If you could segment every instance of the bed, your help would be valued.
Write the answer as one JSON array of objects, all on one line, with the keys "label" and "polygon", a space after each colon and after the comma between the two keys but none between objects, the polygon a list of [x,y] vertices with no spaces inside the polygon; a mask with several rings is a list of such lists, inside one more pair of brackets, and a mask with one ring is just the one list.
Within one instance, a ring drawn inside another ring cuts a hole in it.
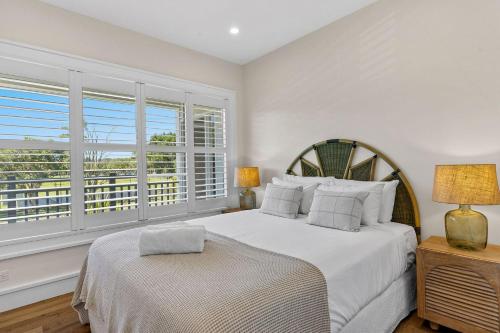
[{"label": "bed", "polygon": [[[390,172],[380,179],[399,179],[392,222],[363,227],[356,233],[314,226],[307,223],[307,216],[290,219],[261,213],[255,210],[213,216],[189,221],[188,223],[204,225],[211,236],[208,243],[217,245],[227,243],[233,247],[221,248],[223,265],[206,265],[206,259],[196,263],[204,269],[193,274],[207,274],[192,287],[188,287],[191,277],[183,272],[191,257],[184,257],[171,266],[165,265],[173,256],[158,256],[154,259],[144,260],[138,257],[136,240],[139,230],[134,229],[103,237],[94,243],[89,252],[88,268],[84,265],[73,303],[83,322],[90,322],[93,332],[216,331],[236,331],[259,332],[265,331],[354,332],[392,332],[399,322],[415,308],[415,254],[419,229],[418,207],[410,184],[399,168],[384,155],[367,145],[351,140],[329,140],[314,145],[303,151],[291,164],[286,173],[369,181],[377,177],[377,162],[385,162],[385,169],[380,167],[378,172]],[[166,267],[175,267],[176,273],[160,278]],[[262,284],[253,284],[261,278],[245,278],[263,272]],[[245,262],[232,260],[241,253],[245,255]],[[210,294],[210,300],[202,297],[198,299],[200,293]],[[319,279],[324,281],[324,290],[315,282]],[[209,323],[213,326],[201,326],[200,322]],[[326,308],[327,314],[319,315]],[[267,319],[270,326],[262,323]],[[142,274],[150,269],[151,274]],[[186,295],[195,289],[195,294]],[[221,296],[229,290],[228,296]]]}]

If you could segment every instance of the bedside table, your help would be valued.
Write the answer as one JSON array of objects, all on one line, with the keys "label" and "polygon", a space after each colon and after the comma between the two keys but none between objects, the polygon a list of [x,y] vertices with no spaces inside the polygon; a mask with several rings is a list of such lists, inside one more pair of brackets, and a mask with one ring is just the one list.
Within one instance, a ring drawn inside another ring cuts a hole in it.
[{"label": "bedside table", "polygon": [[468,251],[450,247],[447,243],[445,238],[433,236],[421,243],[417,249],[417,289],[418,317],[431,321],[431,328],[436,329],[441,325],[463,332],[500,332],[500,245],[490,245],[483,251]]},{"label": "bedside table", "polygon": [[227,208],[222,210],[222,214],[232,213],[242,211],[244,210],[238,207],[235,208]]}]

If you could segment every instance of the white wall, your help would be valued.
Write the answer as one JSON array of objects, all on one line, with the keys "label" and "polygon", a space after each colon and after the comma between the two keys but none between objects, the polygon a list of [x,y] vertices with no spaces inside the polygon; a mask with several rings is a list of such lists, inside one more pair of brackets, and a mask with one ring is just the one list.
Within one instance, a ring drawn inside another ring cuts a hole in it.
[{"label": "white wall", "polygon": [[[407,174],[416,192],[422,215],[423,239],[434,234],[444,235],[443,219],[445,212],[455,206],[435,203],[431,200],[434,164],[483,162],[500,164],[500,19],[500,0],[473,1],[469,0],[382,0],[374,4],[244,66],[244,85],[245,107],[242,120],[245,140],[242,151],[246,163],[261,166],[265,182],[272,176],[284,172],[289,164],[305,147],[322,140],[332,138],[351,138],[371,144],[385,153]],[[476,207],[488,216],[490,221],[489,241],[500,243],[500,207]]]},{"label": "white wall", "polygon": [[[88,17],[76,14],[33,0],[0,0],[0,39],[36,46],[70,54],[108,62],[184,79],[203,83],[236,91],[237,97],[236,110],[242,110],[242,70],[241,66],[171,44],[137,33],[101,22]],[[34,301],[71,290],[75,280],[72,276],[79,270],[89,246],[80,246],[0,261],[0,271],[8,270],[10,275],[9,281],[0,283],[0,311],[19,306],[26,302]],[[35,286],[30,289],[24,289],[29,286]],[[6,293],[13,290],[17,292]]]},{"label": "white wall", "polygon": [[88,250],[89,245],[83,245],[59,250],[46,252],[0,261],[0,271],[6,270],[9,271],[10,279],[0,285],[0,312],[64,293],[73,289],[76,281],[76,273],[80,271],[81,266]]}]

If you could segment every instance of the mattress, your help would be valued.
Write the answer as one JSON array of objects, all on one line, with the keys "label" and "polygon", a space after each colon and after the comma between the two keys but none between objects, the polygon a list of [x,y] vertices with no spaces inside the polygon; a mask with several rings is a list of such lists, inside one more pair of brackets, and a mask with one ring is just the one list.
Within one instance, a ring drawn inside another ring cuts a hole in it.
[{"label": "mattress", "polygon": [[332,332],[339,332],[365,307],[381,294],[410,268],[414,261],[417,242],[415,233],[412,227],[396,223],[386,223],[373,226],[363,226],[359,232],[348,232],[306,224],[307,216],[300,216],[296,219],[288,219],[260,213],[257,209],[235,213],[219,215],[192,220],[187,223],[204,225],[209,231],[229,237],[246,244],[278,253],[295,257],[310,262],[321,270],[327,283],[329,308]]}]

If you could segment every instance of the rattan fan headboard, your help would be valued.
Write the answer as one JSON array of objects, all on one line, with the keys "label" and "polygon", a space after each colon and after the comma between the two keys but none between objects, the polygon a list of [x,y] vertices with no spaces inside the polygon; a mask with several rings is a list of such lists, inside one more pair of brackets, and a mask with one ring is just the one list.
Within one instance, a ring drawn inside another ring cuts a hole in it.
[{"label": "rattan fan headboard", "polygon": [[[393,170],[388,175],[379,180],[386,181],[399,179],[393,213],[393,221],[413,226],[417,234],[420,235],[420,219],[418,205],[412,187],[400,169],[385,155],[371,146],[361,142],[345,139],[333,139],[314,144],[303,151],[291,164],[287,170],[287,174],[297,175],[294,169],[299,162],[302,176],[318,176],[322,177],[331,176],[341,179],[350,179],[364,181],[375,180],[375,170],[378,160],[382,160]],[[370,156],[360,162],[353,164],[354,157],[358,147],[361,147],[370,152]],[[314,150],[317,162],[315,163],[305,158],[305,156]]]}]

